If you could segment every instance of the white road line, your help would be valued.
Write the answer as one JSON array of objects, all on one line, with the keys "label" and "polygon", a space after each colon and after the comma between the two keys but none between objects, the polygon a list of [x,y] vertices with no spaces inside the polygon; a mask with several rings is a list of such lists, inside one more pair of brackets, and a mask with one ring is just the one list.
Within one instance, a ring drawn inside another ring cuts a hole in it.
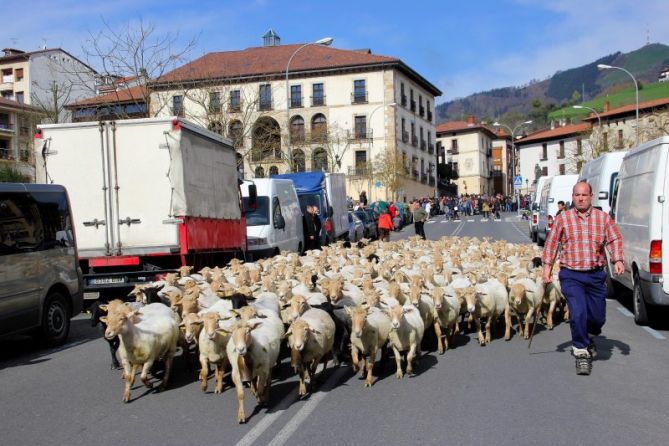
[{"label": "white road line", "polygon": [[645,326],[643,326],[642,329],[643,329],[657,339],[663,340],[667,338],[657,331],[649,327]]},{"label": "white road line", "polygon": [[452,236],[456,236],[461,230],[464,226],[464,222],[461,222],[451,235]]},{"label": "white road line", "polygon": [[316,408],[320,402],[324,399],[340,379],[347,371],[347,367],[340,367],[337,371],[336,370],[319,391],[311,396],[299,410],[285,425],[274,438],[270,442],[267,446],[282,446],[286,443],[299,427],[309,416]]},{"label": "white road line", "polygon": [[431,221],[427,221],[426,224],[432,224],[436,222],[433,220],[429,220]]},{"label": "white road line", "polygon": [[443,220],[441,221],[439,222],[441,223],[448,223],[448,220]]},{"label": "white road line", "polygon": [[633,317],[633,314],[626,309],[626,308],[619,306],[618,305],[617,309],[620,313],[627,317]]},{"label": "white road line", "polygon": [[528,238],[529,240],[529,235],[521,231],[515,224],[511,223],[514,229],[515,227],[516,231],[520,233],[524,238]]},{"label": "white road line", "polygon": [[465,220],[468,222],[475,222],[475,219],[467,219],[469,220]]}]

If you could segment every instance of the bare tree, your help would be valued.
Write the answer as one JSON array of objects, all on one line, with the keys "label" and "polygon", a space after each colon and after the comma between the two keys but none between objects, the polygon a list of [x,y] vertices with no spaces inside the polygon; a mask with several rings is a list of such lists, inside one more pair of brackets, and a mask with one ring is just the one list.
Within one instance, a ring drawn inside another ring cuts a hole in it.
[{"label": "bare tree", "polygon": [[406,176],[406,166],[405,161],[400,153],[393,148],[389,148],[376,156],[373,163],[374,173],[374,178],[380,181],[386,192],[387,198],[390,190],[393,198],[397,198],[397,193],[401,190],[405,183]]},{"label": "bare tree", "polygon": [[31,105],[41,109],[45,117],[44,119],[45,123],[57,123],[61,122],[61,118],[68,112],[65,107],[70,101],[72,93],[73,87],[72,83],[68,81],[57,80],[54,78],[50,81],[45,83],[33,82],[31,94]]}]

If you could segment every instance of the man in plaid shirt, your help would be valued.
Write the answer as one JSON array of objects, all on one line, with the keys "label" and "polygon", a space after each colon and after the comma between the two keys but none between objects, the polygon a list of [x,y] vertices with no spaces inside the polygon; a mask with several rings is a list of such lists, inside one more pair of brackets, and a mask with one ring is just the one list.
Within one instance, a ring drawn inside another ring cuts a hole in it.
[{"label": "man in plaid shirt", "polygon": [[570,313],[570,324],[573,348],[573,353],[576,358],[576,372],[580,375],[590,375],[593,360],[597,353],[593,337],[600,334],[605,321],[606,309],[606,272],[604,268],[606,261],[604,249],[608,248],[615,275],[621,275],[624,271],[622,244],[622,237],[613,220],[608,214],[591,206],[592,196],[591,186],[585,182],[579,182],[573,187],[572,198],[573,208],[562,212],[556,217],[553,227],[548,236],[542,256],[543,268],[543,280],[545,284],[552,282],[551,267],[557,254],[558,244],[562,245],[559,277],[562,291],[567,301]]}]

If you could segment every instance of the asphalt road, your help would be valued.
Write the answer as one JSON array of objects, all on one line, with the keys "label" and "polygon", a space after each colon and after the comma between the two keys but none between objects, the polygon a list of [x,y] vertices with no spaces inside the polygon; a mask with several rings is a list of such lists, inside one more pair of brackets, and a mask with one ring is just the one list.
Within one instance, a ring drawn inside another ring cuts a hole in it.
[{"label": "asphalt road", "polygon": [[[552,332],[539,327],[531,351],[524,340],[515,337],[507,343],[497,335],[490,346],[480,347],[471,335],[457,336],[454,347],[441,356],[433,352],[424,352],[415,377],[398,380],[393,376],[394,364],[379,374],[370,390],[346,367],[326,370],[319,388],[306,399],[297,399],[297,384],[286,363],[282,366],[283,377],[273,382],[270,408],[256,410],[255,400],[246,394],[247,425],[236,424],[236,395],[228,383],[222,395],[200,392],[196,370],[188,370],[178,357],[172,382],[163,394],[146,390],[137,379],[130,404],[122,404],[122,384],[119,371],[109,369],[109,355],[104,341],[83,315],[74,320],[69,344],[55,350],[41,350],[30,338],[20,337],[0,340],[0,423],[3,445],[150,445],[154,444],[263,445],[302,444],[426,445],[471,444],[509,445],[548,444],[666,445],[667,437],[669,358],[669,326],[643,329],[635,325],[626,307],[626,296],[608,302],[606,331],[598,342],[599,356],[590,377],[576,376],[569,350],[569,328],[560,322]],[[508,214],[503,217],[511,221],[493,222],[466,221],[442,223],[442,216],[425,225],[428,238],[436,238],[443,235],[488,236],[513,242],[529,242],[526,225]],[[391,237],[402,238],[414,234],[411,227]]]}]

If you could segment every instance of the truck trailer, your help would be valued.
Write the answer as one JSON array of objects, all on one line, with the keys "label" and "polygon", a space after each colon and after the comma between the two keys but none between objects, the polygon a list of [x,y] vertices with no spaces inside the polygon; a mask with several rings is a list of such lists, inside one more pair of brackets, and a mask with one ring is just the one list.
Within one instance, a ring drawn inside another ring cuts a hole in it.
[{"label": "truck trailer", "polygon": [[84,274],[84,289],[88,294],[153,281],[156,277],[184,265],[203,266],[221,265],[233,257],[244,257],[247,248],[245,219],[242,208],[235,151],[227,139],[183,119],[171,117],[44,125],[39,125],[36,134],[36,183],[61,184],[67,188],[70,197],[75,229],[78,237],[79,262]]}]

